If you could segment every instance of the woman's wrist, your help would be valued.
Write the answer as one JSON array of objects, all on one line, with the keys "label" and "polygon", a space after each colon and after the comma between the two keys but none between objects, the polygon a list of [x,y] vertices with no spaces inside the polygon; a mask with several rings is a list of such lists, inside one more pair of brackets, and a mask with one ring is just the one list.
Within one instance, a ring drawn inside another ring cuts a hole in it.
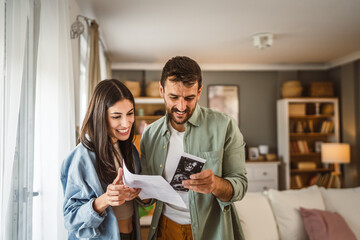
[{"label": "woman's wrist", "polygon": [[106,210],[106,209],[109,205],[106,200],[106,193],[103,194],[99,197],[94,200],[93,205],[93,209],[99,214],[100,214],[104,211]]}]

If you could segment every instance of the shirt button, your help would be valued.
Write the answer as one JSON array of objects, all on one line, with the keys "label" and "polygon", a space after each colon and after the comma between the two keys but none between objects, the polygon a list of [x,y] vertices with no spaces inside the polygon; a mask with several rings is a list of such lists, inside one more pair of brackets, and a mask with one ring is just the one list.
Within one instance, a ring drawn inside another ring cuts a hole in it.
[{"label": "shirt button", "polygon": [[163,164],[160,164],[160,167],[163,167]]},{"label": "shirt button", "polygon": [[157,227],[152,227],[153,230],[157,229],[155,228]]},{"label": "shirt button", "polygon": [[163,149],[166,149],[166,146],[164,144]]},{"label": "shirt button", "polygon": [[225,209],[223,209],[224,214],[227,210]]}]

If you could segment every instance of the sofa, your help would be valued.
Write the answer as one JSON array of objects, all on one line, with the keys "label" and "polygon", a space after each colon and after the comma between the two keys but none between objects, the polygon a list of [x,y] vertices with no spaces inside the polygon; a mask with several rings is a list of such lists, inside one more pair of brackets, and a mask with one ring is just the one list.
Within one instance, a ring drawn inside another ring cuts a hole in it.
[{"label": "sofa", "polygon": [[328,239],[356,239],[360,240],[360,187],[343,189],[326,189],[322,187],[314,186],[297,190],[286,190],[282,191],[271,189],[265,192],[251,192],[247,193],[244,199],[235,203],[246,240],[271,240],[279,239],[283,240]]}]

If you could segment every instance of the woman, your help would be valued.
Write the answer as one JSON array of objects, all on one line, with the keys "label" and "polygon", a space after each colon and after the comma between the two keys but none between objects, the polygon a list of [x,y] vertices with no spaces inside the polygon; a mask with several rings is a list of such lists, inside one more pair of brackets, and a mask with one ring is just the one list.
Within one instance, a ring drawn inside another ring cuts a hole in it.
[{"label": "woman", "polygon": [[140,239],[139,219],[136,204],[134,199],[139,193],[141,189],[133,189],[123,184],[122,179],[123,172],[122,167],[124,163],[132,173],[140,173],[140,167],[139,154],[132,143],[134,136],[134,99],[131,93],[124,84],[116,79],[102,81],[97,85],[89,105],[83,124],[77,146],[63,163],[61,169],[61,179],[65,196],[63,209],[65,222],[65,226],[69,232],[69,239],[88,238],[111,239]]}]

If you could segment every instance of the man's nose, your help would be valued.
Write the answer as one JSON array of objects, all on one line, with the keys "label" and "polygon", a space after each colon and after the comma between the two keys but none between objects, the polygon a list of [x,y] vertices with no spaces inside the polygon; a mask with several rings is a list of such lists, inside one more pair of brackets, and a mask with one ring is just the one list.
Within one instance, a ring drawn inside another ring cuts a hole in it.
[{"label": "man's nose", "polygon": [[178,110],[181,111],[185,111],[186,107],[186,101],[182,98],[180,98],[178,104]]}]

